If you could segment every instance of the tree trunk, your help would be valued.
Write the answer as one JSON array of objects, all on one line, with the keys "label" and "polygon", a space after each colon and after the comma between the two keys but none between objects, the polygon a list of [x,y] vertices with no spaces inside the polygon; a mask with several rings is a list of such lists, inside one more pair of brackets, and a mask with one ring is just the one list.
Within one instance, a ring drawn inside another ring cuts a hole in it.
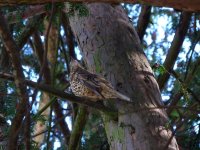
[{"label": "tree trunk", "polygon": [[[56,56],[57,49],[58,35],[58,31],[56,27],[52,25],[51,27],[50,25],[50,30],[48,31],[49,24],[50,23],[46,21],[44,22],[46,31],[47,32],[49,32],[48,41],[48,42],[44,44],[48,44],[46,51],[47,51],[46,58],[49,63],[48,65],[47,62],[43,69],[44,71],[44,77],[46,84],[53,84],[52,80],[53,80],[54,75],[54,71],[56,60],[57,54]],[[34,136],[35,135],[39,134],[39,135],[34,138],[34,140],[37,144],[39,148],[40,147],[44,141],[45,137],[45,133],[43,133],[46,129],[47,131],[47,123],[43,123],[45,122],[43,121],[38,120],[35,126]],[[42,95],[39,106],[39,110],[40,110],[47,105],[48,102],[50,101],[51,97],[49,94],[44,92]],[[42,115],[46,121],[48,121],[50,114],[50,107],[48,107],[42,114]],[[43,59],[45,57],[43,56],[42,55],[43,58],[40,58],[41,69],[43,66],[43,61],[46,61]],[[39,54],[38,55],[38,57],[41,57]],[[38,52],[37,53],[42,53],[40,52],[42,51]],[[40,134],[38,133],[42,133],[43,134]],[[42,54],[44,55],[46,54]],[[50,68],[52,69],[49,69]]]},{"label": "tree trunk", "polygon": [[[156,107],[162,105],[160,92],[153,73],[145,55],[141,48],[139,38],[127,16],[123,9],[120,5],[114,5],[99,3],[95,3],[87,5],[89,12],[89,16],[85,17],[74,16],[70,17],[70,24],[79,45],[79,46],[83,53],[83,57],[90,71],[104,75],[112,84],[117,90],[131,98],[134,105],[121,105],[112,101],[106,102],[118,108],[119,113],[117,121],[109,118],[105,115],[103,115],[105,127],[111,150],[130,150],[134,149],[139,150],[149,150],[178,149],[178,148],[175,138],[171,136],[171,131],[166,127],[169,125],[168,118],[165,111]],[[154,106],[158,109],[153,109]]]},{"label": "tree trunk", "polygon": [[[34,127],[34,134],[32,135],[38,135],[33,139],[37,144],[38,149],[42,144],[44,141],[45,137],[45,133],[42,133],[46,131],[44,130],[47,130],[47,125],[46,127],[47,123],[46,122],[44,122],[48,120],[50,112],[50,107],[49,107],[42,113],[43,119],[45,119],[45,121],[42,121],[41,120],[37,121]],[[39,109],[37,110],[40,110],[49,102],[50,98],[48,94],[48,93],[43,92],[42,96],[41,97],[39,105]]]}]

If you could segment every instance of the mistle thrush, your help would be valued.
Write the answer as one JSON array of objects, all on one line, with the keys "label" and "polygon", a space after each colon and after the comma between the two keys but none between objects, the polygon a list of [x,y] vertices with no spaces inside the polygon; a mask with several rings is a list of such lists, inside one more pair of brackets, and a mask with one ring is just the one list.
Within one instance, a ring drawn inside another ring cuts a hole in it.
[{"label": "mistle thrush", "polygon": [[94,101],[107,99],[118,98],[123,100],[130,101],[130,98],[116,91],[108,81],[102,77],[98,75],[92,73],[84,69],[77,61],[72,59],[71,63],[70,64],[71,71],[70,76],[70,83],[72,91],[76,96],[81,97],[85,97],[89,98]]}]

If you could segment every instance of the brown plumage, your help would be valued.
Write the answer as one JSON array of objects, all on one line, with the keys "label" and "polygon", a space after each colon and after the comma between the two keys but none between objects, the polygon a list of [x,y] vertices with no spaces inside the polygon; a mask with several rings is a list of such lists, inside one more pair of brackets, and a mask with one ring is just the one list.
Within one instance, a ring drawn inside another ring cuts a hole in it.
[{"label": "brown plumage", "polygon": [[70,74],[70,83],[72,91],[76,96],[82,97],[86,97],[91,99],[94,101],[106,99],[117,98],[122,99],[128,101],[130,101],[130,98],[116,91],[109,82],[102,77],[98,75],[92,73],[84,69],[77,61],[72,59],[72,60],[70,64],[71,73]]}]

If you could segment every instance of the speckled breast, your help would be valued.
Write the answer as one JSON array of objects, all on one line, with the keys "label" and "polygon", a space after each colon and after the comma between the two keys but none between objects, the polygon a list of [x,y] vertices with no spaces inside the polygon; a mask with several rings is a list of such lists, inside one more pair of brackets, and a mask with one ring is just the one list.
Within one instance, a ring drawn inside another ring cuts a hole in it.
[{"label": "speckled breast", "polygon": [[73,81],[70,81],[70,84],[72,91],[74,94],[75,95],[79,97],[86,97],[94,99],[99,99],[101,98],[88,88],[81,82],[80,83],[79,79],[76,78],[75,80],[75,77]]}]

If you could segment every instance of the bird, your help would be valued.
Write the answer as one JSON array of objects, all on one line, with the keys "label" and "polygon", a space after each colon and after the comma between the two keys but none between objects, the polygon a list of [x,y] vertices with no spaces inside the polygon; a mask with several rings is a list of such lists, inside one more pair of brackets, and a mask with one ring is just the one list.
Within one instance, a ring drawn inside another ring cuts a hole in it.
[{"label": "bird", "polygon": [[88,98],[93,101],[103,100],[110,99],[114,99],[118,98],[122,100],[129,101],[130,101],[130,98],[126,96],[115,90],[111,83],[107,81],[104,77],[101,77],[101,76],[90,72],[85,69],[80,64],[77,60],[73,59],[71,59],[70,66],[70,86],[72,91],[75,96]]}]

